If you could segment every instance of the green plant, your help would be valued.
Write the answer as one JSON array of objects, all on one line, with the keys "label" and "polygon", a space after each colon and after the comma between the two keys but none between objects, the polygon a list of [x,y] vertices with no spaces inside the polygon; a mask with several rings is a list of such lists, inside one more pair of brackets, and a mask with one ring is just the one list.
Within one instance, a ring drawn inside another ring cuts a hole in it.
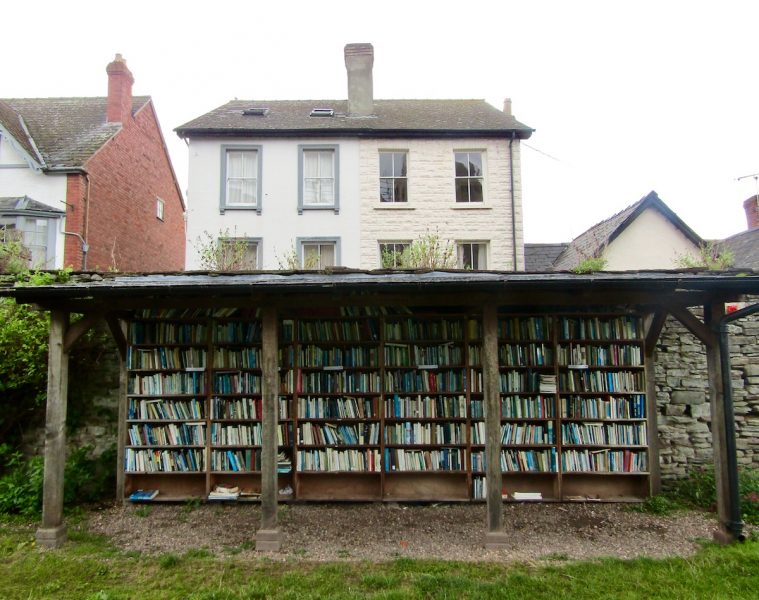
[{"label": "green plant", "polygon": [[647,497],[642,503],[629,505],[629,511],[638,512],[663,516],[669,515],[683,507],[678,501],[664,494]]},{"label": "green plant", "polygon": [[433,233],[427,232],[411,242],[402,252],[392,251],[383,252],[382,263],[384,268],[390,268],[394,266],[401,268],[430,269],[447,269],[456,267],[456,257],[454,245],[449,240],[443,241],[437,232]]},{"label": "green plant", "polygon": [[194,245],[199,255],[201,269],[212,271],[235,271],[254,268],[250,263],[249,252],[251,247],[249,241],[244,238],[236,237],[226,228],[215,237],[207,231],[197,238]]},{"label": "green plant", "polygon": [[735,258],[732,251],[722,246],[719,242],[710,241],[701,244],[696,255],[686,253],[678,256],[676,262],[679,267],[684,268],[695,268],[711,270],[723,270],[728,269],[733,266]]},{"label": "green plant", "polygon": [[168,569],[173,568],[179,565],[181,561],[181,558],[175,554],[170,553],[164,555],[160,557],[159,562],[160,567],[164,569]]},{"label": "green plant", "polygon": [[21,274],[28,271],[31,254],[19,239],[9,239],[5,236],[7,240],[0,242],[0,273]]},{"label": "green plant", "polygon": [[302,267],[299,260],[297,251],[295,247],[291,247],[283,255],[277,254],[275,255],[279,270],[293,271],[302,269],[305,270],[313,270],[318,268],[319,264],[319,258],[315,255],[304,255]]},{"label": "green plant", "polygon": [[72,450],[67,459],[65,468],[64,483],[64,503],[71,506],[77,504],[95,502],[111,495],[115,485],[114,468],[116,461],[116,447],[112,446],[96,458],[92,455],[93,447],[86,445]]},{"label": "green plant", "polygon": [[603,271],[607,264],[607,260],[603,255],[599,256],[588,257],[583,259],[572,271],[578,274],[585,274]]},{"label": "green plant", "polygon": [[31,515],[39,513],[42,505],[43,461],[42,457],[34,457],[28,460],[20,452],[15,450],[8,444],[1,444],[0,449],[0,513]]},{"label": "green plant", "polygon": [[151,511],[150,509],[151,507],[146,505],[142,505],[142,506],[137,507],[135,511],[135,515],[141,518],[146,518],[150,515]]}]

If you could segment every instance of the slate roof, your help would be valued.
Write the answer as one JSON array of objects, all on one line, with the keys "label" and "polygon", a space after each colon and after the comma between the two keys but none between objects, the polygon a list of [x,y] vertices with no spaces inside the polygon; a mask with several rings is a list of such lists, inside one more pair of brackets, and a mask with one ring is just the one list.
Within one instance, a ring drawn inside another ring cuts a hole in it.
[{"label": "slate roof", "polygon": [[[44,167],[48,169],[62,169],[83,167],[85,162],[121,128],[120,123],[106,123],[107,97],[89,97],[85,98],[40,98],[0,99],[0,122],[33,158],[37,157],[19,119],[21,117],[44,161]],[[131,111],[136,112],[151,100],[149,96],[134,96]]]},{"label": "slate roof", "polygon": [[657,210],[697,246],[704,242],[696,233],[659,198],[656,192],[652,191],[642,199],[609,218],[595,225],[575,238],[559,256],[554,263],[554,270],[570,270],[587,258],[598,256],[608,244],[612,241],[646,209],[653,208]]},{"label": "slate roof", "polygon": [[722,245],[733,252],[735,258],[734,263],[734,268],[744,268],[759,269],[759,227],[751,230],[745,231],[732,236],[722,241]]},{"label": "slate roof", "polygon": [[0,197],[0,215],[31,214],[61,215],[66,213],[62,210],[58,210],[38,201],[32,199],[27,196],[15,197]]},{"label": "slate roof", "polygon": [[524,243],[525,266],[525,270],[529,272],[547,272],[553,270],[553,266],[554,262],[558,257],[567,247],[569,243]]},{"label": "slate roof", "polygon": [[[348,117],[348,100],[343,100],[234,100],[174,129],[181,138],[208,135],[247,136],[308,135],[314,136],[329,133],[334,135],[379,136],[417,135],[434,136],[473,136],[508,137],[513,132],[518,139],[528,139],[534,130],[482,100],[374,100],[374,116],[366,117]],[[334,117],[310,117],[313,108],[334,108]],[[244,115],[243,110],[251,108],[269,108],[265,116]]]}]

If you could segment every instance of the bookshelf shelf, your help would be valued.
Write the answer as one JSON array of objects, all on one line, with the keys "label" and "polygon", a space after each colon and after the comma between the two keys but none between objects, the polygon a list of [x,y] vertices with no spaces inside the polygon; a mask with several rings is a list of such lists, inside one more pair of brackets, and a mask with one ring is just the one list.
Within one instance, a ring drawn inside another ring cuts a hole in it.
[{"label": "bookshelf shelf", "polygon": [[[482,325],[480,317],[457,308],[429,310],[343,309],[297,310],[281,319],[279,359],[278,489],[288,491],[279,500],[483,501],[486,493]],[[640,499],[650,491],[648,422],[642,330],[639,316],[626,314],[520,314],[500,312],[497,337],[501,435],[500,450],[505,502],[513,492],[539,492],[544,501]],[[239,501],[257,502],[261,490],[262,380],[261,322],[255,310],[196,311],[140,314],[129,323],[125,435],[120,442],[125,458],[125,493],[137,489],[160,489],[160,501],[207,496],[216,484],[237,485],[246,493]]]}]

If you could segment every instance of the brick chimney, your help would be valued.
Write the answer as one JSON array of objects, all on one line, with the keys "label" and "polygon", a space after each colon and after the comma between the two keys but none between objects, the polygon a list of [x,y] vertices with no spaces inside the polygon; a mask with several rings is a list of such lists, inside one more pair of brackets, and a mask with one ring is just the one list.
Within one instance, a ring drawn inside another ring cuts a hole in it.
[{"label": "brick chimney", "polygon": [[755,195],[744,201],[743,206],[746,214],[748,230],[752,230],[759,227],[759,195]]},{"label": "brick chimney", "polygon": [[107,122],[112,122],[123,123],[130,121],[132,117],[132,86],[134,82],[134,78],[121,54],[116,54],[114,61],[107,65],[106,71],[108,75]]},{"label": "brick chimney", "polygon": [[374,53],[372,44],[364,43],[347,44],[344,49],[344,54],[348,80],[348,108],[350,116],[371,116],[373,112],[373,78],[372,73]]}]

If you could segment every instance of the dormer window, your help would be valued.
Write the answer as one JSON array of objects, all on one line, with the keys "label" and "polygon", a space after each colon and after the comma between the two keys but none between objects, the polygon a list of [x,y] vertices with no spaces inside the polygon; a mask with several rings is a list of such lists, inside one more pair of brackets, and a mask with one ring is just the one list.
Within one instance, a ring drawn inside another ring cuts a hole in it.
[{"label": "dormer window", "polygon": [[313,108],[310,114],[311,117],[334,117],[334,109],[328,108]]},{"label": "dormer window", "polygon": [[265,107],[250,107],[242,110],[242,114],[245,116],[265,116],[269,113],[269,108]]}]

